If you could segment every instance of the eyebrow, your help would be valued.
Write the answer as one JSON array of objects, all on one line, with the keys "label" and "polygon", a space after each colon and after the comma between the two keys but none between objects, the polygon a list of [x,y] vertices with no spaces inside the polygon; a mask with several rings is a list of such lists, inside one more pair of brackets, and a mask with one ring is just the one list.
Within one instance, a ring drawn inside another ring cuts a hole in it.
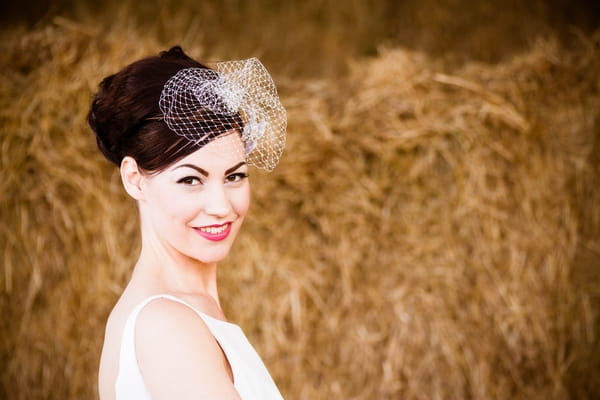
[{"label": "eyebrow", "polygon": [[[205,170],[193,164],[183,164],[178,166],[174,169],[178,169],[184,167],[190,168],[195,170],[202,175],[208,178],[209,174],[206,170]],[[233,172],[240,168],[241,166],[246,165],[246,161],[241,161],[232,167],[228,169],[225,171],[225,175],[228,175]]]}]

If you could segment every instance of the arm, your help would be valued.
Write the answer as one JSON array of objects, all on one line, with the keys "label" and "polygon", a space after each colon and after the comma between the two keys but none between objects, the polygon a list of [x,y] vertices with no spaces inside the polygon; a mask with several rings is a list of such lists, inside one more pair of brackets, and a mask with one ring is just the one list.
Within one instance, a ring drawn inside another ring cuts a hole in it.
[{"label": "arm", "polygon": [[140,313],[136,325],[136,352],[141,373],[145,383],[153,399],[208,399],[239,400],[239,396],[233,385],[230,367],[224,354],[217,342],[201,318],[188,306],[165,299],[159,299],[147,305]]}]

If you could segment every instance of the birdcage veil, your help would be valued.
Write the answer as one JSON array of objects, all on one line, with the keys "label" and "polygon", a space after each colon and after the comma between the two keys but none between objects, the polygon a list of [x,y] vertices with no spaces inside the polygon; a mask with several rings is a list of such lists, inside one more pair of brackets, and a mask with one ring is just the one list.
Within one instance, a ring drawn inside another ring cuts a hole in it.
[{"label": "birdcage veil", "polygon": [[172,131],[200,145],[204,145],[223,135],[230,134],[239,134],[243,143],[243,155],[249,165],[270,171],[276,166],[285,146],[285,136],[287,121],[285,109],[280,102],[274,82],[266,69],[256,57],[245,60],[221,62],[217,63],[215,69],[191,68],[181,70],[167,81],[160,96],[159,104],[164,121]]}]

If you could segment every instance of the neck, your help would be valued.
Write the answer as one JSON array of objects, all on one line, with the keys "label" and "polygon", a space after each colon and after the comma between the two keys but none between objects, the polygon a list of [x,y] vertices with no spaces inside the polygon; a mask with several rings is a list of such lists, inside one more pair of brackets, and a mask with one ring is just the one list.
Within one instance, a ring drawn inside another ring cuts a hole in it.
[{"label": "neck", "polygon": [[183,254],[166,244],[161,242],[156,236],[142,229],[142,249],[131,279],[139,279],[154,290],[172,293],[208,296],[220,307],[217,286],[217,263],[204,263]]}]

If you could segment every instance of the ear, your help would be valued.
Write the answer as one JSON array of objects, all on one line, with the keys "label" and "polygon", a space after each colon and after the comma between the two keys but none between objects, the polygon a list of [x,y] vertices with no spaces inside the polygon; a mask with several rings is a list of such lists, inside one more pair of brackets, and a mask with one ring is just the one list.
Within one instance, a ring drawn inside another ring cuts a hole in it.
[{"label": "ear", "polygon": [[143,176],[135,159],[129,156],[123,157],[120,167],[120,172],[123,185],[128,194],[136,200],[141,200],[143,197],[142,182]]}]

